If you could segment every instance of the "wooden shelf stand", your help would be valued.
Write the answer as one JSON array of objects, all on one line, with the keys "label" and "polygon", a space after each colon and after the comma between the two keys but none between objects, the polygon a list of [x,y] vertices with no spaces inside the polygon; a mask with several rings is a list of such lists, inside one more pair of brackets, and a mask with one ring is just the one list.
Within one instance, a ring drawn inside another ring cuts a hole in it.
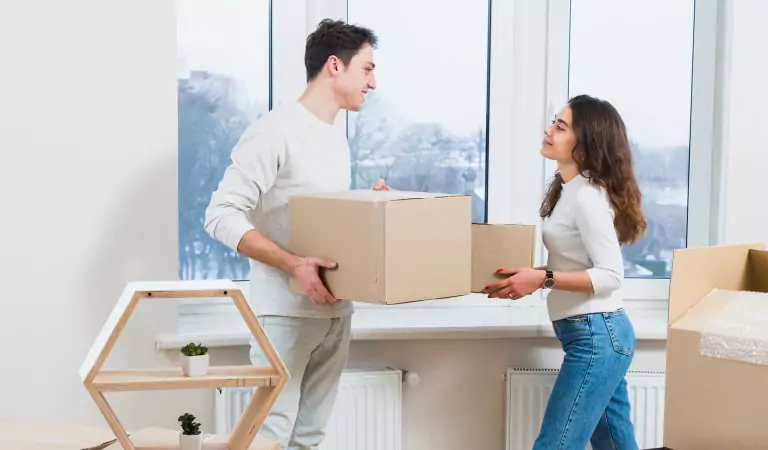
[{"label": "wooden shelf stand", "polygon": [[[123,450],[137,450],[127,433],[104,396],[106,392],[194,389],[229,387],[257,387],[256,391],[230,434],[215,439],[217,448],[225,448],[231,450],[248,450],[267,415],[288,380],[289,375],[287,369],[269,341],[238,286],[231,281],[218,280],[214,281],[138,282],[128,284],[102,329],[81,367],[80,374],[83,384],[100,410]],[[206,376],[192,377],[184,376],[181,367],[121,370],[101,370],[116,341],[139,302],[145,300],[212,298],[213,297],[230,297],[269,362],[269,366],[211,366]]]}]

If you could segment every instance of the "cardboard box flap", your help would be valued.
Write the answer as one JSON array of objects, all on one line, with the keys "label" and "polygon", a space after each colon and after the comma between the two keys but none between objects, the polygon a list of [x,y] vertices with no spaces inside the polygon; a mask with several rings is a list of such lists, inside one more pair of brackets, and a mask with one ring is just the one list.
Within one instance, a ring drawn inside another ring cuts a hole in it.
[{"label": "cardboard box flap", "polygon": [[748,284],[748,289],[752,291],[763,292],[768,292],[768,250],[749,250],[749,270],[748,275],[749,279]]},{"label": "cardboard box flap", "polygon": [[[42,420],[0,420],[0,449],[5,450],[118,450],[123,449],[109,428],[98,428],[67,423]],[[179,430],[159,428],[145,428],[128,434],[134,446],[147,450],[179,450]],[[230,447],[226,443],[227,435],[208,435],[203,446],[203,450],[226,450]],[[281,445],[265,439],[257,435],[248,450],[281,450]]]},{"label": "cardboard box flap", "polygon": [[464,194],[442,193],[419,192],[413,191],[378,191],[384,193],[384,197],[389,201],[407,200],[416,199],[442,198],[449,197],[460,197],[467,196]]},{"label": "cardboard box flap", "polygon": [[452,197],[466,196],[463,194],[439,193],[391,190],[389,191],[376,191],[369,189],[361,189],[348,191],[307,194],[298,194],[291,197],[296,198],[314,198],[335,199],[351,201],[378,202],[385,202],[416,199],[420,199]]},{"label": "cardboard box flap", "polygon": [[66,444],[57,444],[34,442],[19,440],[0,440],[0,449],[25,450],[82,450],[82,449]]},{"label": "cardboard box flap", "polygon": [[[13,419],[11,420],[0,420],[0,449],[11,448],[15,449],[40,448],[82,450],[101,450],[114,441],[115,437],[109,428],[99,428],[55,421]],[[25,445],[17,447],[16,444],[21,444]]]},{"label": "cardboard box flap", "polygon": [[731,299],[733,294],[741,291],[714,289],[692,307],[678,320],[673,324],[669,325],[671,330],[681,330],[700,333],[704,330],[706,326],[728,303]]},{"label": "cardboard box flap", "polygon": [[[179,431],[161,428],[145,428],[134,433],[131,440],[135,447],[141,448],[144,450],[179,450]],[[230,448],[226,441],[227,437],[222,435],[204,435],[203,440],[203,450],[227,450]],[[247,450],[280,450],[281,446],[277,443],[266,440],[257,435]],[[122,446],[117,442],[106,448],[106,450],[123,450]]]},{"label": "cardboard box flap", "polygon": [[679,249],[674,251],[670,283],[668,310],[668,324],[672,324],[676,321],[687,311],[714,289],[739,290],[746,290],[748,286],[749,251],[754,250],[762,250],[766,247],[762,243],[744,245],[704,247],[700,248]]},{"label": "cardboard box flap", "polygon": [[499,223],[477,222],[473,222],[472,225],[482,227],[490,227],[513,228],[531,228],[535,229],[536,225],[531,224],[513,223]]}]

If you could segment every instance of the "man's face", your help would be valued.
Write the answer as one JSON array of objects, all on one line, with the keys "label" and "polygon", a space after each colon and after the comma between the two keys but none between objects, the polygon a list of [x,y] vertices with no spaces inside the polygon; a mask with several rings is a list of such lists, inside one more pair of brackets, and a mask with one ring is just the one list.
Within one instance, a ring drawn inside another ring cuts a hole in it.
[{"label": "man's face", "polygon": [[373,48],[367,44],[360,49],[360,50],[350,61],[348,67],[344,67],[343,62],[338,59],[339,70],[334,72],[335,76],[334,81],[334,89],[342,109],[353,111],[360,111],[365,100],[365,96],[369,89],[375,89],[376,85],[374,73],[375,65],[373,61]]}]

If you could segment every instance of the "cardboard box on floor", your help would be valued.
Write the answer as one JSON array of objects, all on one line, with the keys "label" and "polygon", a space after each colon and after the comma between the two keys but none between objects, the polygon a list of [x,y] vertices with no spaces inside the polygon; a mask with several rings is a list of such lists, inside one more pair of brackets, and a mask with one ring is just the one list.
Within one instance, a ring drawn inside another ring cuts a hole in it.
[{"label": "cardboard box on floor", "polygon": [[[0,449],[17,450],[121,450],[122,446],[116,441],[114,433],[108,428],[91,427],[51,421],[33,420],[0,420]],[[129,434],[133,444],[137,449],[146,450],[179,450],[179,431],[175,430],[156,428],[145,428]],[[257,436],[248,450],[281,450],[281,445],[265,440]],[[227,450],[228,446],[224,442],[225,436],[217,436],[204,444],[203,450]]]},{"label": "cardboard box on floor", "polygon": [[[338,269],[324,270],[322,274],[327,287],[336,298],[373,303],[390,304],[463,295],[470,293],[471,275],[471,197],[462,195],[440,194],[392,191],[354,190],[347,192],[292,196],[289,200],[290,250],[297,254],[328,259],[338,263]],[[291,290],[296,293],[302,293],[301,287],[292,279]]]},{"label": "cardboard box on floor", "polygon": [[768,348],[768,293],[768,253],[763,244],[723,246],[679,250],[674,252],[670,289],[667,346],[664,445],[674,450],[741,449],[768,448]]},{"label": "cardboard box on floor", "polygon": [[44,420],[0,420],[0,449],[31,450],[43,449],[60,450],[102,450],[116,438],[108,427],[99,428]]},{"label": "cardboard box on floor", "polygon": [[[136,432],[131,436],[132,442],[138,450],[179,450],[179,431],[159,428],[147,428]],[[226,436],[216,436],[209,439],[206,437],[201,450],[231,450],[226,441]],[[265,440],[257,435],[247,450],[281,450],[282,446],[276,443]],[[111,445],[106,447],[105,450],[125,450],[117,441]]]}]

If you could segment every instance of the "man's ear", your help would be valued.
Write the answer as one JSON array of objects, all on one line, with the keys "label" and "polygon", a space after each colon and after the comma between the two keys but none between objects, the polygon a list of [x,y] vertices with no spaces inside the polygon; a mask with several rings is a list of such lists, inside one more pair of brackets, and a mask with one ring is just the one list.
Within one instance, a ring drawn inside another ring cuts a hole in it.
[{"label": "man's ear", "polygon": [[342,63],[337,56],[331,55],[328,59],[327,64],[328,68],[332,75],[341,73],[343,70]]}]

